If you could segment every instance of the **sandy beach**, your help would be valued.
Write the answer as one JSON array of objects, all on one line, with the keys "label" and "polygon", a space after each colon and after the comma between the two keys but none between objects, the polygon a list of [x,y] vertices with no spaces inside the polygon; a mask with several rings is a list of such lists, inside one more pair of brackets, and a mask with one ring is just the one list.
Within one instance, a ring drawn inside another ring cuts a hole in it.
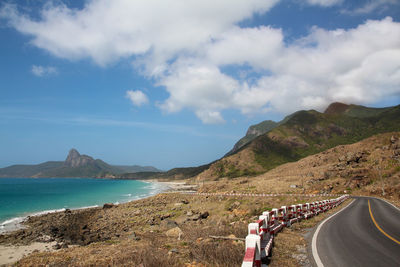
[{"label": "sandy beach", "polygon": [[53,247],[57,242],[53,241],[55,242],[44,243],[40,242],[35,242],[29,245],[22,245],[18,246],[14,245],[10,246],[0,245],[0,266],[6,266],[11,264],[34,252],[53,251],[54,251]]},{"label": "sandy beach", "polygon": [[150,180],[142,180],[143,182],[147,182],[156,184],[163,188],[163,192],[172,192],[191,191],[196,191],[198,187],[198,185],[194,184],[187,184],[187,182],[185,181],[181,181],[177,182],[177,181],[172,182],[168,181],[161,181],[154,179]]}]

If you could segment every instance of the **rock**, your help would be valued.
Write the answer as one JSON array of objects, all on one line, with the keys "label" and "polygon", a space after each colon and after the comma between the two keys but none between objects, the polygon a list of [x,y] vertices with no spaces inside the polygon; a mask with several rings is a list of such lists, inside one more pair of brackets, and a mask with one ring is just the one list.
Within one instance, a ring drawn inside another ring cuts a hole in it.
[{"label": "rock", "polygon": [[64,213],[69,214],[71,213],[71,210],[70,209],[66,209],[64,212]]},{"label": "rock", "polygon": [[43,235],[36,240],[39,242],[51,242],[55,240],[50,236],[46,235],[45,235]]},{"label": "rock", "polygon": [[184,204],[189,204],[189,201],[185,199],[180,201]]},{"label": "rock", "polygon": [[204,211],[206,212],[201,213],[200,217],[203,219],[205,219],[209,216],[209,212],[208,211]]},{"label": "rock", "polygon": [[391,136],[390,141],[393,145],[397,140],[398,139],[394,136]]},{"label": "rock", "polygon": [[61,248],[68,248],[68,245],[65,243],[64,242],[61,246]]},{"label": "rock", "polygon": [[173,253],[179,253],[179,250],[176,248],[171,249],[168,253],[169,255]]},{"label": "rock", "polygon": [[175,203],[174,206],[178,206],[176,207],[181,206],[184,204],[182,203]]},{"label": "rock", "polygon": [[192,211],[188,211],[186,215],[189,216],[193,216],[193,212]]},{"label": "rock", "polygon": [[52,249],[58,250],[62,248],[62,246],[58,243],[57,243],[51,247],[54,248]]},{"label": "rock", "polygon": [[176,238],[178,238],[179,241],[182,235],[183,236],[184,233],[183,232],[179,227],[174,227],[176,228],[173,228],[167,231],[165,234],[167,237]]},{"label": "rock", "polygon": [[137,241],[141,240],[141,238],[137,236],[135,232],[134,232],[128,236],[128,238],[133,240]]},{"label": "rock", "polygon": [[169,229],[177,227],[178,225],[175,221],[168,219],[164,220],[161,223],[161,227]]},{"label": "rock", "polygon": [[194,214],[194,215],[187,218],[187,220],[196,221],[200,219],[201,219],[201,215],[199,214]]},{"label": "rock", "polygon": [[171,214],[167,214],[163,215],[159,218],[162,220],[166,219],[167,218],[171,217]]},{"label": "rock", "polygon": [[114,207],[114,204],[110,203],[106,203],[103,205],[103,209],[108,209]]}]

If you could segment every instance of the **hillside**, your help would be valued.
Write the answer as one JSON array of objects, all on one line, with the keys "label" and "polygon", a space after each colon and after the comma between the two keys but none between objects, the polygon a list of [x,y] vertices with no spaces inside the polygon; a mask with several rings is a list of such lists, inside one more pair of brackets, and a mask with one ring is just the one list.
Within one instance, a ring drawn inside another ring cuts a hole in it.
[{"label": "hillside", "polygon": [[180,180],[190,178],[195,176],[199,174],[209,168],[211,164],[202,165],[197,167],[190,167],[174,168],[165,172],[146,172],[124,173],[116,176],[116,178],[121,179],[132,179],[143,180],[147,179],[168,180]]},{"label": "hillside", "polygon": [[75,149],[71,149],[65,161],[51,161],[35,165],[15,165],[3,168],[0,169],[0,177],[36,177],[34,178],[43,177],[90,177],[109,178],[113,178],[117,175],[127,172],[133,172],[160,171],[152,166],[144,167],[136,165],[132,166],[113,166],[99,159],[94,159],[91,157],[86,155],[82,155]]},{"label": "hillside", "polygon": [[226,156],[233,154],[236,152],[245,145],[253,140],[257,137],[263,134],[268,132],[274,128],[278,125],[280,125],[278,123],[270,120],[266,120],[258,124],[250,126],[246,133],[246,135],[242,138],[234,145],[233,149],[226,154]]},{"label": "hillside", "polygon": [[304,111],[299,111],[287,117],[271,130],[257,137],[243,146],[243,147],[233,154],[225,157],[215,162],[205,171],[198,176],[199,180],[210,179],[217,179],[223,177],[236,177],[246,175],[254,175],[262,173],[284,163],[296,161],[307,156],[329,149],[338,145],[354,143],[376,134],[387,132],[400,130],[400,106],[379,109],[353,105],[347,105],[339,103],[333,103],[327,108],[326,112],[321,113],[314,110]]},{"label": "hillside", "polygon": [[289,193],[320,194],[329,193],[338,194],[347,193],[357,195],[383,196],[396,202],[400,201],[400,132],[390,132],[373,136],[356,143],[347,145],[340,145],[297,161],[283,164],[263,174],[252,177],[241,177],[227,182],[228,178],[221,179],[217,182],[207,182],[200,190],[206,192],[236,192],[269,193]]}]

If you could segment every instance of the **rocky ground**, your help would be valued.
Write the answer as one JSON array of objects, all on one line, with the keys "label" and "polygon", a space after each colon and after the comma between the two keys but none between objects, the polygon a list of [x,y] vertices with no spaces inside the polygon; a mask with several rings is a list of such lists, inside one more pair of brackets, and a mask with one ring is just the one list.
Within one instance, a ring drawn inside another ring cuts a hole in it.
[{"label": "rocky ground", "polygon": [[[107,204],[102,207],[82,210],[67,210],[63,212],[29,218],[25,223],[26,228],[6,235],[0,235],[0,246],[19,245],[26,245],[38,242],[51,245],[54,252],[35,252],[17,262],[16,266],[108,266],[112,265],[137,266],[240,266],[244,253],[244,244],[242,240],[247,234],[247,225],[255,220],[263,211],[284,205],[321,200],[328,197],[306,197],[284,196],[259,198],[247,197],[198,196],[175,193],[164,193],[156,196],[120,205]],[[186,182],[198,186],[200,192],[304,193],[346,193],[383,196],[395,203],[399,203],[400,195],[400,148],[399,133],[390,133],[373,137],[352,145],[340,146],[293,163],[284,164],[265,174],[255,177],[244,177],[211,181],[195,179]],[[324,214],[285,229],[277,237],[270,266],[308,266],[309,262],[305,251],[307,232],[319,221],[328,216]],[[223,240],[212,236],[236,237],[238,240]]]},{"label": "rocky ground", "polygon": [[322,198],[304,199],[286,197],[258,199],[250,197],[238,198],[215,196],[211,197],[183,195],[179,193],[164,193],[153,197],[116,206],[106,205],[102,208],[97,208],[84,210],[68,211],[36,217],[29,218],[26,223],[27,228],[7,235],[0,236],[0,244],[26,244],[33,242],[57,242],[53,247],[57,252],[42,252],[34,253],[18,262],[16,266],[45,266],[49,264],[53,266],[87,266],[94,265],[98,266],[117,265],[158,266],[239,266],[243,258],[244,252],[244,242],[240,240],[228,240],[216,239],[211,236],[229,236],[235,238],[244,238],[247,234],[247,224],[255,220],[262,211],[287,204],[316,200]]},{"label": "rocky ground", "polygon": [[[400,203],[400,132],[396,132],[378,135],[350,145],[342,145],[291,163],[284,164],[264,174],[254,177],[244,177],[233,179],[220,179],[219,183],[205,182],[199,191],[210,192],[241,192],[264,193],[304,193],[321,194],[326,193],[341,194],[345,193],[359,195],[382,196],[394,202]],[[196,182],[202,184],[204,180],[201,176]]]}]

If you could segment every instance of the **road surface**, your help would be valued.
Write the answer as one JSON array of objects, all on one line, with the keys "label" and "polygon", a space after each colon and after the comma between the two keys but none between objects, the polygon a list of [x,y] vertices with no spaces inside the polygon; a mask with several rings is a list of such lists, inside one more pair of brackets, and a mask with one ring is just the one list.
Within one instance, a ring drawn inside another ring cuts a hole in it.
[{"label": "road surface", "polygon": [[384,201],[374,198],[360,197],[356,197],[350,205],[329,219],[321,223],[313,235],[312,246],[312,253],[316,266],[323,266],[328,267],[333,266],[350,267],[361,266],[365,267],[372,266],[400,266],[400,210]]}]

